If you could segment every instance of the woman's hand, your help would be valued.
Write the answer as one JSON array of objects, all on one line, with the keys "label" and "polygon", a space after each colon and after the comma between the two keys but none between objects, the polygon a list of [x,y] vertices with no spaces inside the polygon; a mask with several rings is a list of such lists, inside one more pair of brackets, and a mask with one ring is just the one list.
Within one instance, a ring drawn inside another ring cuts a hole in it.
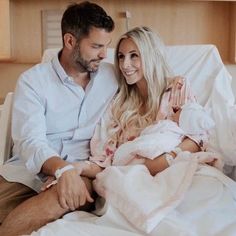
[{"label": "woman's hand", "polygon": [[186,91],[185,80],[183,77],[177,76],[172,80],[172,81],[169,86],[171,88],[170,101],[169,101],[174,113],[175,113],[185,104],[186,100]]}]

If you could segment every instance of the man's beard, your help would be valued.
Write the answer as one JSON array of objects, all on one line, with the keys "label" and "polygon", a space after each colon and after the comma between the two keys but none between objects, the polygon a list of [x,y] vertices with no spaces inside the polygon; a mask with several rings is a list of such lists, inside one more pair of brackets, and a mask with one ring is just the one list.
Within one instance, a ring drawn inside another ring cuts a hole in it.
[{"label": "man's beard", "polygon": [[95,67],[95,65],[93,65],[93,63],[98,62],[102,61],[100,60],[102,59],[93,59],[89,61],[84,59],[81,55],[79,47],[77,47],[74,52],[73,56],[73,60],[78,68],[79,68],[80,71],[85,72],[96,72],[98,69],[99,65],[98,63]]}]

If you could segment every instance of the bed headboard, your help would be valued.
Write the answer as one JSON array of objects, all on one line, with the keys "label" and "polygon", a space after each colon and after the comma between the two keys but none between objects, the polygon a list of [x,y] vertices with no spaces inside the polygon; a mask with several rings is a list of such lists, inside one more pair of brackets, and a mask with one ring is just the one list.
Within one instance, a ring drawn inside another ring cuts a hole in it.
[{"label": "bed headboard", "polygon": [[[189,79],[191,84],[194,91],[197,96],[199,102],[204,106],[207,102],[210,94],[215,80],[218,75],[222,76],[222,73],[225,79],[225,83],[231,83],[231,76],[225,68],[218,51],[214,45],[180,45],[176,46],[167,46],[167,59],[175,75],[181,75]],[[58,53],[59,49],[55,48],[56,49],[46,49],[44,53],[42,58],[42,62],[45,62],[49,60]],[[107,52],[107,58],[103,61],[113,63],[114,61],[114,48],[109,48]]]}]

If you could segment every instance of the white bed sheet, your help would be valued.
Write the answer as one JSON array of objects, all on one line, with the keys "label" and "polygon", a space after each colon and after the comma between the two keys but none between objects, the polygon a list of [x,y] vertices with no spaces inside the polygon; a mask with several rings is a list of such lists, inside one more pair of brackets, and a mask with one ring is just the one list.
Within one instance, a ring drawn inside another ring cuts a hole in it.
[{"label": "white bed sheet", "polygon": [[135,235],[164,236],[168,235],[183,236],[234,236],[236,232],[236,183],[216,169],[197,162],[195,158],[184,157],[185,153],[182,153],[183,156],[178,158],[175,163],[155,177],[151,177],[145,166],[139,165],[120,167],[108,167],[98,177],[96,186],[104,190],[107,201],[105,207],[103,216],[99,217],[83,212],[78,212],[69,213],[60,220],[41,228],[38,232],[34,232],[32,236],[67,235],[73,236],[78,235],[110,235],[114,236],[119,235],[126,236]]}]

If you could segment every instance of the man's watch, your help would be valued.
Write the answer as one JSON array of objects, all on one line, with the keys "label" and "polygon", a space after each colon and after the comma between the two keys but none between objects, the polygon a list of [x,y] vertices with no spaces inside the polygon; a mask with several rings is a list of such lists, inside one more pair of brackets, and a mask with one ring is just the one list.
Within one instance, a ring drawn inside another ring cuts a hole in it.
[{"label": "man's watch", "polygon": [[55,177],[57,180],[61,177],[63,173],[69,170],[74,169],[76,168],[72,165],[70,164],[69,164],[65,166],[56,170],[54,176],[55,174]]}]

